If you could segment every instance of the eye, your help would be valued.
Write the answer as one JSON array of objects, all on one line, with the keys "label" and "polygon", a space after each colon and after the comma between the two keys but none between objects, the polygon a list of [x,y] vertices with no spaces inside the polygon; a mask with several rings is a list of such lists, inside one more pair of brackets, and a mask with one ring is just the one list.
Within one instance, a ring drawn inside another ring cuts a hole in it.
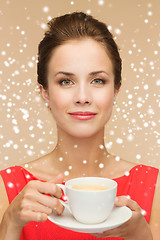
[{"label": "eye", "polygon": [[98,79],[94,79],[91,83],[97,85],[104,85],[105,84],[105,80],[97,78]]},{"label": "eye", "polygon": [[59,81],[60,85],[65,86],[73,85],[73,82],[69,79],[63,79],[65,80],[61,80],[60,83]]}]

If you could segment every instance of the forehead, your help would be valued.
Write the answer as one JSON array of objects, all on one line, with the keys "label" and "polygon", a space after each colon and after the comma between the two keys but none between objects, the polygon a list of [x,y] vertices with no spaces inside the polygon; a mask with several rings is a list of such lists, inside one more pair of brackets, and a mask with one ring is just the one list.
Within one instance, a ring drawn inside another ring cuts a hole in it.
[{"label": "forehead", "polygon": [[52,53],[49,63],[49,68],[55,68],[53,69],[62,68],[71,68],[77,67],[83,69],[83,68],[87,69],[94,68],[104,68],[107,70],[112,72],[113,68],[112,63],[105,47],[100,43],[92,39],[87,38],[87,39],[78,40],[74,40],[68,41],[61,45],[56,48]]}]

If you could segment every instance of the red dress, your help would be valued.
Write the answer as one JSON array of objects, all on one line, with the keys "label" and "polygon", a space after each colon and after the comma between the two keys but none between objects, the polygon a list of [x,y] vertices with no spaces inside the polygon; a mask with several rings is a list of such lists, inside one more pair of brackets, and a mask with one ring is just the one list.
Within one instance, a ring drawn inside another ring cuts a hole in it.
[{"label": "red dress", "polygon": [[[138,165],[134,167],[128,172],[126,172],[124,176],[114,179],[118,184],[117,196],[124,195],[129,195],[132,199],[136,201],[142,209],[146,211],[145,217],[147,222],[149,221],[152,205],[157,178],[159,170],[155,168],[143,165]],[[64,229],[47,220],[46,222],[42,223],[35,222],[31,222],[23,228],[22,234],[21,236],[21,240],[82,240],[94,240],[98,239],[89,234],[85,233],[79,233]],[[33,180],[37,180],[37,178],[23,168],[19,166],[14,166],[16,167],[11,167],[7,169],[0,171],[0,173],[4,182],[8,196],[10,204],[16,196],[24,187],[29,181]],[[104,239],[117,240],[123,238],[102,238]]]}]

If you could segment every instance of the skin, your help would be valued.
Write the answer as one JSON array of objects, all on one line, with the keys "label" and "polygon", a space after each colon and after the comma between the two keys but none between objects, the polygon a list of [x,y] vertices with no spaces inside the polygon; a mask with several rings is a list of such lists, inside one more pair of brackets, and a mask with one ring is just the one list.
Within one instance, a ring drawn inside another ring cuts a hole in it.
[{"label": "skin", "polygon": [[[106,49],[100,44],[91,39],[69,41],[54,50],[48,66],[48,89],[40,88],[42,96],[48,105],[57,124],[57,134],[58,138],[56,147],[52,152],[34,161],[28,163],[28,170],[38,178],[47,182],[36,181],[32,181],[26,185],[20,194],[19,194],[9,206],[7,195],[1,177],[0,180],[0,188],[3,194],[0,197],[0,204],[2,208],[0,215],[1,222],[0,227],[0,238],[9,240],[19,239],[23,227],[31,221],[40,221],[44,222],[53,209],[59,214],[62,214],[64,208],[58,200],[61,196],[61,189],[55,183],[60,183],[71,178],[83,176],[95,176],[113,178],[123,176],[125,171],[129,171],[135,164],[123,160],[115,161],[115,157],[109,154],[104,146],[104,126],[109,120],[111,116],[114,101],[117,95],[118,91],[114,89],[114,78],[112,62],[107,53]],[[121,237],[128,240],[137,239],[153,240],[158,240],[160,235],[160,208],[158,202],[160,195],[160,182],[158,177],[157,187],[155,193],[150,222],[149,225],[145,220],[140,208],[136,202],[123,196],[119,197],[115,203],[116,206],[128,206],[133,212],[131,219],[126,223],[117,228],[93,235],[99,238],[104,237]],[[94,117],[88,120],[81,120],[73,118],[70,114],[77,111],[89,111],[95,113]],[[100,163],[104,165],[103,169],[98,167]],[[52,194],[54,198],[43,194]],[[68,175],[64,174],[67,169]]]}]

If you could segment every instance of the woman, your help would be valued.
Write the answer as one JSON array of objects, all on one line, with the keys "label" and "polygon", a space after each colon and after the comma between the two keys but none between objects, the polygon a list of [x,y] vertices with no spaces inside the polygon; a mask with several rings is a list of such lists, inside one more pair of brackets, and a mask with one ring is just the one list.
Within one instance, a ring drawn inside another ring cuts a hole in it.
[{"label": "woman", "polygon": [[[117,46],[106,26],[106,25],[81,12],[69,14],[53,19],[49,23],[49,28],[39,46],[38,79],[41,94],[57,123],[57,134],[58,138],[56,147],[52,152],[34,161],[19,167],[14,167],[1,171],[1,175],[0,188],[2,193],[0,199],[1,212],[0,239],[35,239],[97,239],[95,238],[113,239],[123,238],[128,240],[135,239],[156,240],[160,239],[160,207],[158,203],[158,198],[160,198],[160,182],[157,169],[143,165],[135,166],[135,164],[122,160],[117,161],[116,157],[109,154],[104,146],[104,127],[110,118],[113,106],[121,84],[121,60],[119,55]],[[60,216],[63,212],[64,208],[58,199],[62,196],[61,190],[56,184],[67,180],[68,179],[81,176],[95,176],[111,178],[116,180],[118,184],[118,197],[115,203],[116,207],[125,205],[132,210],[132,216],[130,220],[117,228],[101,233],[94,234],[78,233],[63,229],[46,219],[54,209]],[[51,193],[54,197],[50,196]]]}]

